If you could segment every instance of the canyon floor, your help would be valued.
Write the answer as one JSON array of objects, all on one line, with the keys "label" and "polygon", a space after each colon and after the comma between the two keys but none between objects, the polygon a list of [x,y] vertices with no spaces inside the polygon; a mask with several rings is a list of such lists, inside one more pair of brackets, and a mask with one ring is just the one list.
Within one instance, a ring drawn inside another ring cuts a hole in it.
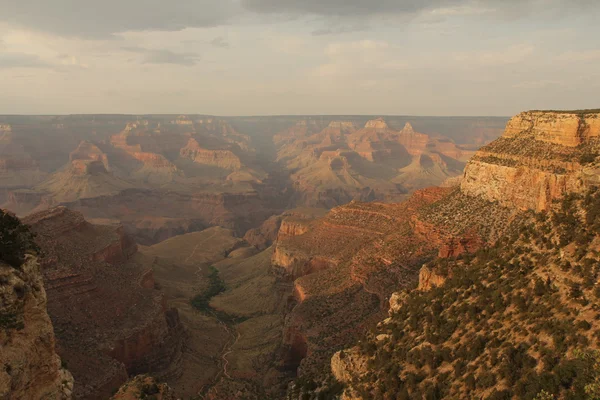
[{"label": "canyon floor", "polygon": [[[217,227],[198,232],[174,237],[153,246],[140,248],[141,256],[150,259],[158,283],[167,296],[169,305],[178,309],[182,322],[186,327],[186,343],[183,351],[182,376],[167,381],[183,399],[201,395],[210,398],[226,398],[239,392],[245,393],[244,398],[264,398],[266,387],[281,392],[282,373],[269,366],[275,366],[279,355],[286,299],[291,291],[291,285],[278,282],[270,272],[272,249],[260,252],[234,236],[232,231]],[[194,308],[190,300],[207,291],[213,282],[216,276],[223,281],[222,292],[209,299],[209,304],[203,309]]]}]

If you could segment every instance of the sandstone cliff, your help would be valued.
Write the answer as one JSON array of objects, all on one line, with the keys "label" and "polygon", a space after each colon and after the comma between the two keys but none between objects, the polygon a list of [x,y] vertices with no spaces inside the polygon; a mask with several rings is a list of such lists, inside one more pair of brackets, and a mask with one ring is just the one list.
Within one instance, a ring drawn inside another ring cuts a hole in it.
[{"label": "sandstone cliff", "polygon": [[484,198],[507,206],[538,211],[547,210],[553,201],[560,198],[566,193],[582,193],[598,183],[598,168],[595,161],[598,154],[598,136],[600,129],[600,114],[583,114],[547,112],[526,112],[515,117],[508,123],[504,136],[481,149],[467,165],[461,185],[463,193]]}]

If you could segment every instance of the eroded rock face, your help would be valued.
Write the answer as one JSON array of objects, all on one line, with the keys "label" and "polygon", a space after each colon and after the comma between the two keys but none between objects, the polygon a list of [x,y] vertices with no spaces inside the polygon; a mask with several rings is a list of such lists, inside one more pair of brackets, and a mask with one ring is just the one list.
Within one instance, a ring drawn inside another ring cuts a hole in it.
[{"label": "eroded rock face", "polygon": [[282,222],[283,216],[273,216],[268,219],[258,228],[251,229],[244,235],[244,239],[250,244],[256,247],[257,249],[262,250],[266,249],[274,243],[277,238]]},{"label": "eroded rock face", "polygon": [[508,123],[504,136],[481,149],[471,160],[466,167],[460,189],[467,195],[478,196],[490,201],[496,201],[505,206],[540,211],[548,209],[553,200],[559,199],[566,193],[581,193],[598,183],[598,169],[596,163],[598,135],[600,131],[600,114],[579,114],[544,112],[526,112],[515,117]]},{"label": "eroded rock face", "polygon": [[536,140],[557,144],[569,147],[575,147],[588,141],[592,138],[600,137],[600,114],[596,113],[584,114],[566,113],[537,111],[535,112],[524,112],[512,118],[506,126],[505,136],[510,137],[518,136],[526,132],[532,133]]},{"label": "eroded rock face", "polygon": [[351,349],[339,351],[335,353],[331,360],[331,370],[334,376],[339,382],[346,383],[351,383],[354,378],[366,374],[368,371],[368,359],[361,355],[359,350],[356,348],[351,348]]},{"label": "eroded rock face", "polygon": [[159,383],[152,377],[145,375],[138,375],[123,385],[114,396],[111,397],[111,400],[141,400],[151,398],[157,400],[176,400],[177,397],[172,389],[167,384]]},{"label": "eroded rock face", "polygon": [[82,141],[77,148],[70,155],[70,161],[72,162],[77,160],[82,161],[88,161],[97,162],[103,165],[106,171],[110,169],[107,155],[94,144],[90,142],[86,141]]},{"label": "eroded rock face", "polygon": [[406,198],[408,193],[414,190],[441,183],[448,178],[462,173],[464,162],[472,152],[459,147],[450,138],[434,137],[415,131],[410,123],[406,123],[401,131],[392,129],[383,118],[367,121],[363,128],[357,129],[353,122],[333,121],[321,132],[297,137],[289,136],[287,141],[275,142],[279,147],[277,160],[285,163],[291,174],[295,195],[293,200],[296,205],[313,206],[332,208],[347,203],[352,200],[363,201],[400,201]]},{"label": "eroded rock face", "polygon": [[420,271],[419,276],[419,280],[418,289],[423,291],[427,291],[432,289],[433,287],[437,287],[441,286],[445,282],[446,278],[438,275],[433,271],[426,266],[423,266]]},{"label": "eroded rock face", "polygon": [[47,300],[37,259],[31,257],[18,269],[0,262],[0,359],[3,365],[0,371],[0,397],[4,399],[70,399],[73,388],[73,377],[69,372],[61,367],[61,361],[55,350],[55,340],[53,327],[46,309]]},{"label": "eroded rock face", "polygon": [[58,352],[71,368],[75,377],[74,397],[85,399],[106,399],[126,380],[128,375],[152,371],[157,376],[173,377],[181,373],[180,367],[183,330],[176,310],[166,309],[163,293],[155,287],[150,260],[143,259],[137,252],[137,247],[120,226],[103,226],[90,224],[79,214],[62,206],[31,215],[24,220],[36,234],[36,241],[43,251],[43,277],[48,293],[48,312],[54,324],[57,336]]}]

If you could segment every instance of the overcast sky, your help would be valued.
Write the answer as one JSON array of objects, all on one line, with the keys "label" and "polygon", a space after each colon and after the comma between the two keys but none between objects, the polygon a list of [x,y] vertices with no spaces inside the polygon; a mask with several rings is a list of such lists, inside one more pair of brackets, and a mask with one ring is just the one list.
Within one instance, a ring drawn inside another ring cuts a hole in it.
[{"label": "overcast sky", "polygon": [[319,114],[510,115],[528,109],[600,108],[600,0],[100,0],[0,0],[0,114],[143,113],[196,113],[222,115]]}]

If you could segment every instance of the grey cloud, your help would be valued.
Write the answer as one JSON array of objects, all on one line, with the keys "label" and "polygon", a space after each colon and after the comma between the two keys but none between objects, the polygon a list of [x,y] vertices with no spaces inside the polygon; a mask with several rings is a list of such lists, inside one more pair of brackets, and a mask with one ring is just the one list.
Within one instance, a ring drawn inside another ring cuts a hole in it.
[{"label": "grey cloud", "polygon": [[26,54],[20,53],[16,53],[0,52],[0,69],[19,68],[42,68],[51,67],[51,65],[45,62],[35,55]]},{"label": "grey cloud", "polygon": [[220,25],[227,22],[232,16],[241,11],[235,0],[104,0],[0,0],[0,22],[68,36],[91,37],[104,37],[117,33],[127,31],[159,30],[172,31],[179,30],[189,27],[207,27]]},{"label": "grey cloud", "polygon": [[547,9],[568,9],[572,11],[576,8],[594,7],[598,4],[598,0],[305,0],[301,1],[293,0],[242,0],[242,4],[248,9],[260,13],[278,13],[302,15],[307,14],[322,16],[345,17],[351,16],[356,17],[375,15],[402,14],[414,14],[425,11],[440,8],[449,8],[458,6],[491,7],[504,11],[513,11],[510,9],[522,9],[534,6],[542,7],[540,11]]},{"label": "grey cloud", "polygon": [[242,0],[242,4],[249,9],[253,11],[267,13],[291,13],[302,14],[306,13],[319,15],[342,16],[365,15],[384,13],[388,12],[401,13],[413,13],[427,8],[445,3],[459,3],[461,0],[450,0],[446,1],[442,0],[306,0],[302,1],[290,0]]},{"label": "grey cloud", "polygon": [[147,64],[171,64],[185,66],[192,66],[197,64],[200,59],[200,55],[196,53],[182,53],[176,52],[166,49],[150,49],[139,47],[123,47],[124,50],[142,55],[142,63]]}]

